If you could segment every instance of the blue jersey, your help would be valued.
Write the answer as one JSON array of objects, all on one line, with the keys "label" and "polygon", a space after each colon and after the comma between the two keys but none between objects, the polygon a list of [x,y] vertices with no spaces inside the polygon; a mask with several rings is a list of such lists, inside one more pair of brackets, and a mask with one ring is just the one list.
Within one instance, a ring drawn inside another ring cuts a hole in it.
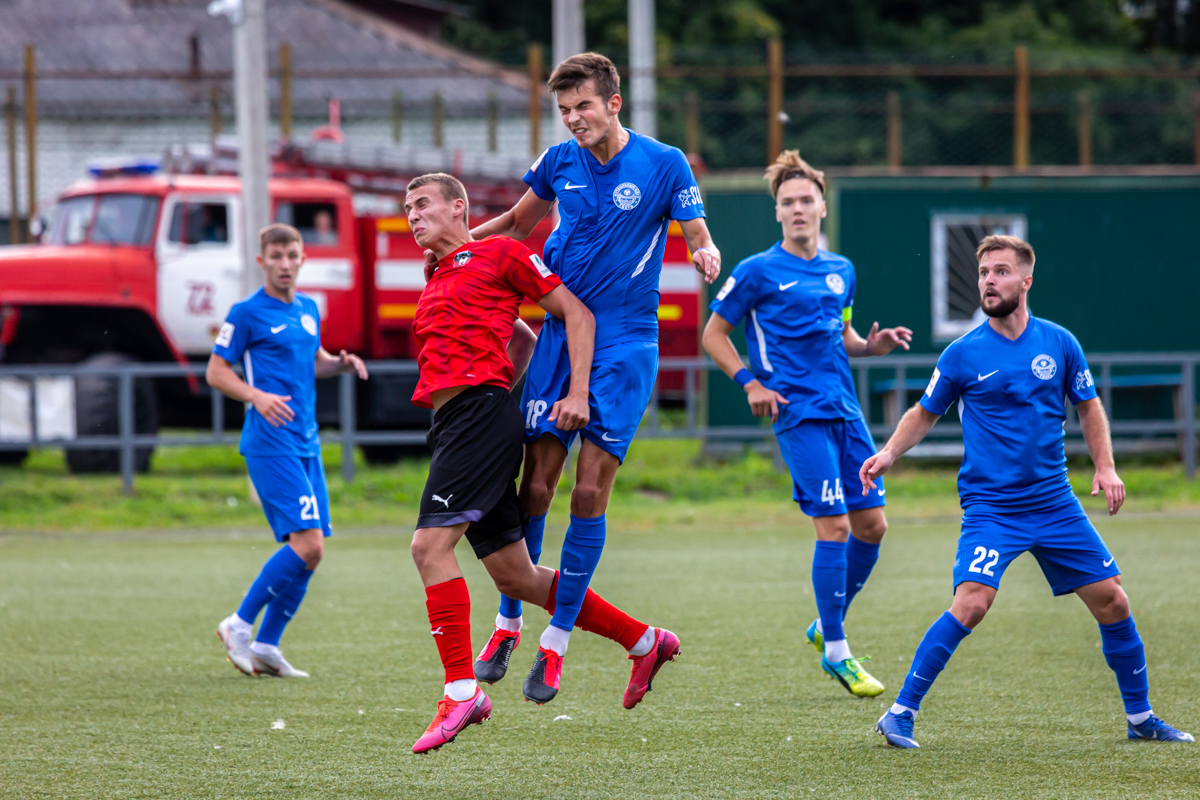
[{"label": "blue jersey", "polygon": [[238,452],[248,456],[275,456],[286,455],[310,457],[320,454],[316,410],[315,357],[320,346],[318,306],[311,298],[297,292],[291,305],[274,298],[261,288],[232,307],[215,341],[213,353],[232,364],[242,360],[246,382],[253,387],[274,394],[292,397],[287,403],[294,413],[293,420],[278,428],[273,427],[251,406],[247,411]]},{"label": "blue jersey", "polygon": [[807,419],[862,419],[862,411],[858,402],[843,339],[843,329],[850,321],[856,281],[853,263],[841,256],[821,249],[811,261],[790,254],[778,242],[769,249],[739,262],[709,308],[735,327],[745,321],[745,330],[752,371],[760,383],[784,396],[790,403],[782,406],[774,430],[781,433]]},{"label": "blue jersey", "polygon": [[[624,341],[658,341],[659,279],[670,220],[689,220],[705,216],[695,179],[682,151],[628,130],[630,140],[615,156],[603,165],[572,139],[546,149],[523,179],[538,197],[549,202],[558,199],[559,223],[547,240],[544,250],[544,262],[596,316],[596,349]],[[556,319],[547,317],[547,324],[561,324]]]},{"label": "blue jersey", "polygon": [[938,360],[937,367],[920,402],[924,409],[941,416],[957,401],[962,423],[965,453],[957,482],[962,505],[1013,511],[1036,510],[1069,500],[1072,496],[1067,474],[1064,446],[1065,397],[1077,404],[1096,397],[1094,382],[1079,343],[1069,331],[1053,323],[1031,316],[1024,332],[1014,342],[996,332],[987,322],[949,345]]}]

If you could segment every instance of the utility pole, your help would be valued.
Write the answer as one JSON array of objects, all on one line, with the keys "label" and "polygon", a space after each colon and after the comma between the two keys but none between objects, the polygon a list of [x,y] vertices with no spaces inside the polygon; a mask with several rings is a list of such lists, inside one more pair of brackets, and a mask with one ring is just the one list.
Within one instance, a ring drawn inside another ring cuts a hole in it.
[{"label": "utility pole", "polygon": [[[550,71],[568,57],[581,53],[586,51],[584,4],[583,0],[553,0],[552,13],[552,63]],[[572,136],[564,125],[557,124],[553,126],[555,134],[552,138],[555,142],[568,140]]]},{"label": "utility pole", "polygon": [[632,128],[639,133],[657,138],[656,50],[655,0],[628,0],[628,29],[631,78]]},{"label": "utility pole", "polygon": [[269,223],[268,179],[270,170],[267,136],[268,125],[266,40],[265,29],[265,0],[215,0],[207,6],[210,16],[226,15],[232,25],[234,45],[234,73],[236,120],[239,143],[238,159],[242,188],[242,215],[243,251],[242,292],[246,295],[262,284],[262,273],[254,264],[258,251],[258,231]]}]

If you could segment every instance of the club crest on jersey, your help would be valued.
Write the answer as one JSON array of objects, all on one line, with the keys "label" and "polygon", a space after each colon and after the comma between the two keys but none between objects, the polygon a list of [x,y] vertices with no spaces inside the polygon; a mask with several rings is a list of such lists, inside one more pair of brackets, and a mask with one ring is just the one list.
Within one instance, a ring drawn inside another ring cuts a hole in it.
[{"label": "club crest on jersey", "polygon": [[318,333],[318,324],[316,319],[312,316],[308,314],[303,314],[301,317],[301,324],[304,330],[311,335],[316,336]]},{"label": "club crest on jersey", "polygon": [[613,200],[619,209],[626,211],[631,210],[637,206],[641,198],[641,191],[637,186],[629,182],[618,185],[613,193]]},{"label": "club crest on jersey", "polygon": [[462,251],[454,256],[453,260],[456,266],[463,267],[473,258],[473,253],[469,251]]},{"label": "club crest on jersey", "polygon": [[835,273],[826,274],[825,282],[830,291],[840,296],[845,290],[845,283],[841,276]]},{"label": "club crest on jersey", "polygon": [[1034,374],[1040,379],[1045,380],[1049,380],[1056,374],[1057,368],[1055,360],[1050,356],[1046,354],[1040,354],[1032,362],[1031,367]]}]

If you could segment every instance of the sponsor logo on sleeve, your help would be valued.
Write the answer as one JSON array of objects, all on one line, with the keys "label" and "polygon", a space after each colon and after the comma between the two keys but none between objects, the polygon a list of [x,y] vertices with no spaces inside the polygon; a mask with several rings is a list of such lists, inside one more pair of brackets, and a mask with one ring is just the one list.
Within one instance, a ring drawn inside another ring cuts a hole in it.
[{"label": "sponsor logo on sleeve", "polygon": [[215,342],[216,346],[227,347],[230,345],[235,329],[235,325],[229,322],[225,322],[221,327],[216,337]]},{"label": "sponsor logo on sleeve", "polygon": [[535,268],[543,278],[547,278],[551,276],[551,272],[539,256],[531,253],[530,256],[530,261]]},{"label": "sponsor logo on sleeve", "polygon": [[837,295],[841,295],[845,290],[845,283],[842,277],[835,273],[826,274],[825,282],[830,291]]},{"label": "sponsor logo on sleeve", "polygon": [[1089,369],[1085,369],[1085,370],[1076,374],[1074,385],[1076,391],[1081,391],[1087,388],[1094,386],[1094,381]]},{"label": "sponsor logo on sleeve", "polygon": [[548,152],[548,148],[542,152],[530,168],[530,171],[535,173],[542,162],[545,156]]},{"label": "sponsor logo on sleeve", "polygon": [[630,182],[626,182],[617,186],[612,195],[614,204],[620,209],[624,211],[628,211],[633,209],[639,204],[641,197],[641,191],[636,185]]},{"label": "sponsor logo on sleeve", "polygon": [[702,201],[700,192],[697,186],[693,186],[678,193],[677,197],[679,202],[680,208],[687,208],[694,205],[698,206],[702,205]]},{"label": "sponsor logo on sleeve", "polygon": [[736,279],[734,276],[730,276],[717,294],[716,299],[719,301],[724,300],[729,293],[734,287],[736,283]]},{"label": "sponsor logo on sleeve", "polygon": [[926,396],[932,397],[933,392],[941,376],[940,370],[936,368],[935,369],[928,384],[924,392]]},{"label": "sponsor logo on sleeve", "polygon": [[1049,380],[1056,374],[1057,368],[1055,360],[1049,354],[1040,354],[1031,362],[1031,368],[1036,377],[1042,380]]}]

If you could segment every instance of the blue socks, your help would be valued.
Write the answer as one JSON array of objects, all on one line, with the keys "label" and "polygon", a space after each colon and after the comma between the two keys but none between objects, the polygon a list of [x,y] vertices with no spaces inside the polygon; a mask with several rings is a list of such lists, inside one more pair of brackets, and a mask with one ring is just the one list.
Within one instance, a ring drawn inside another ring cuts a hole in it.
[{"label": "blue socks", "polygon": [[586,594],[591,577],[601,557],[606,535],[606,517],[582,518],[571,515],[570,524],[565,536],[560,562],[559,577],[556,592],[556,606],[550,625],[568,632],[572,630]]},{"label": "blue socks", "polygon": [[309,581],[313,574],[313,570],[305,569],[288,584],[280,596],[269,602],[256,638],[257,642],[277,646],[283,633],[305,596]]},{"label": "blue socks", "polygon": [[282,595],[289,584],[307,570],[305,562],[289,545],[286,544],[268,559],[258,576],[251,586],[237,612],[238,617],[252,625],[263,607]]},{"label": "blue socks", "polygon": [[862,541],[850,534],[845,546],[846,567],[845,580],[845,588],[846,594],[843,611],[843,619],[855,595],[862,589],[870,575],[875,564],[879,558],[880,544],[874,544]]},{"label": "blue socks", "polygon": [[927,631],[916,651],[911,668],[905,679],[903,686],[896,700],[896,704],[914,710],[919,710],[923,698],[946,665],[961,640],[972,632],[962,624],[947,610]]},{"label": "blue socks", "polygon": [[[524,529],[525,533],[524,540],[533,564],[538,564],[542,549],[545,527],[546,513],[535,517],[531,516],[526,518]],[[523,609],[521,601],[510,598],[502,594],[499,607],[499,615],[508,618],[522,617]]]},{"label": "blue socks", "polygon": [[1115,674],[1127,715],[1133,715],[1152,711],[1148,698],[1148,680],[1144,648],[1132,617],[1119,622],[1099,625],[1102,641],[1102,650],[1108,664]]},{"label": "blue socks", "polygon": [[812,582],[824,639],[828,641],[837,641],[845,639],[842,623],[846,598],[846,583],[847,567],[846,546],[843,542],[823,541],[818,540],[815,544],[812,566]]}]

